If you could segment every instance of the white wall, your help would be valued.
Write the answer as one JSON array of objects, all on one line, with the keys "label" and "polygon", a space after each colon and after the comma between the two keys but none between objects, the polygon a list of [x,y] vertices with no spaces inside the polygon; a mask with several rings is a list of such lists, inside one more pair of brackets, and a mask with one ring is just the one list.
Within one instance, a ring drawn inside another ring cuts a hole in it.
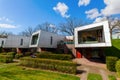
[{"label": "white wall", "polygon": [[[39,47],[48,48],[56,48],[57,47],[57,43],[61,40],[65,40],[63,39],[66,37],[58,35],[53,33],[42,31],[41,32],[39,42],[39,46],[38,44]],[[51,43],[51,36],[52,38],[52,46]]]},{"label": "white wall", "polygon": [[[29,48],[29,44],[30,38],[28,37],[22,36],[18,36],[12,35],[14,36],[8,36],[3,47],[6,48]],[[21,41],[22,38],[23,40],[23,45],[20,45]]]}]

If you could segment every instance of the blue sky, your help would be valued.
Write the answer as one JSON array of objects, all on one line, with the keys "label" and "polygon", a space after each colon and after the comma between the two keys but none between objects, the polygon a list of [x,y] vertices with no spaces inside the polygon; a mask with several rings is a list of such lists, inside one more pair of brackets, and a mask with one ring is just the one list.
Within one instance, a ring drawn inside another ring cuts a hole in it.
[{"label": "blue sky", "polygon": [[74,18],[81,19],[88,22],[88,21],[92,23],[93,22],[98,22],[104,19],[106,19],[106,16],[114,16],[118,18],[120,18],[120,8],[119,6],[120,0],[0,0],[0,31],[5,31],[12,32],[16,34],[17,34],[22,31],[26,29],[30,26],[34,28],[35,27],[39,24],[46,22],[46,21],[51,23],[57,25],[61,22],[63,22],[68,18]]}]

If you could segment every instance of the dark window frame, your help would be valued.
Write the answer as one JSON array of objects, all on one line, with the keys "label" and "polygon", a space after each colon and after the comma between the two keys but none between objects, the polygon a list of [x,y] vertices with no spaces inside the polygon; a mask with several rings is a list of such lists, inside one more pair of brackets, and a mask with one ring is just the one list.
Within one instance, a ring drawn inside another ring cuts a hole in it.
[{"label": "dark window frame", "polygon": [[2,40],[1,44],[1,48],[4,44],[4,40]]},{"label": "dark window frame", "polygon": [[31,45],[37,45],[37,43],[39,36],[39,32],[38,34],[32,35]]},{"label": "dark window frame", "polygon": [[21,45],[23,45],[23,39],[21,39],[20,44]]},{"label": "dark window frame", "polygon": [[51,35],[50,39],[50,43],[52,46],[53,42],[53,37]]}]

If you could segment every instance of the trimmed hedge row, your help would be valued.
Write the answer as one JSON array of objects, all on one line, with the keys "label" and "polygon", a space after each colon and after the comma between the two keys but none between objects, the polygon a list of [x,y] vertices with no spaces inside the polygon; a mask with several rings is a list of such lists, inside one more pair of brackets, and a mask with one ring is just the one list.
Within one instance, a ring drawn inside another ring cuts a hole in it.
[{"label": "trimmed hedge row", "polygon": [[76,65],[77,67],[76,63],[71,62],[67,61],[56,60],[48,59],[35,58],[25,57],[26,58],[21,58],[21,60],[20,64],[24,66],[36,68],[39,68],[44,69],[57,71],[67,73],[75,74],[76,72]]},{"label": "trimmed hedge row", "polygon": [[23,54],[16,54],[15,57],[17,59],[21,58],[22,56],[23,58]]},{"label": "trimmed hedge row", "polygon": [[13,62],[13,55],[0,55],[0,62],[8,63]]},{"label": "trimmed hedge row", "polygon": [[44,58],[51,59],[64,60],[71,60],[72,59],[72,55],[64,54],[56,54],[43,52],[42,53],[38,53],[37,56],[39,58]]},{"label": "trimmed hedge row", "polygon": [[6,53],[1,53],[0,56],[0,62],[8,63],[13,62],[13,58],[15,57],[15,53],[13,52],[10,52]]},{"label": "trimmed hedge row", "polygon": [[112,71],[116,71],[115,67],[116,63],[116,61],[119,59],[117,57],[109,56],[107,57],[106,58],[106,63],[108,70]]},{"label": "trimmed hedge row", "polygon": [[119,59],[116,63],[116,66],[115,67],[118,75],[120,78],[120,61]]},{"label": "trimmed hedge row", "polygon": [[15,52],[8,52],[7,55],[12,55],[13,57],[14,59],[16,54]]}]

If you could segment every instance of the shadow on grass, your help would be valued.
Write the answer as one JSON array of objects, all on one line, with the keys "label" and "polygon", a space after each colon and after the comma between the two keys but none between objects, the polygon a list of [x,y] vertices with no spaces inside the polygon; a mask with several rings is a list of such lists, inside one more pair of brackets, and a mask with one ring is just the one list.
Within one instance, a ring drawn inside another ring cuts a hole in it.
[{"label": "shadow on grass", "polygon": [[108,56],[112,56],[119,57],[120,59],[120,50],[114,46],[110,47],[105,49],[105,55]]}]

